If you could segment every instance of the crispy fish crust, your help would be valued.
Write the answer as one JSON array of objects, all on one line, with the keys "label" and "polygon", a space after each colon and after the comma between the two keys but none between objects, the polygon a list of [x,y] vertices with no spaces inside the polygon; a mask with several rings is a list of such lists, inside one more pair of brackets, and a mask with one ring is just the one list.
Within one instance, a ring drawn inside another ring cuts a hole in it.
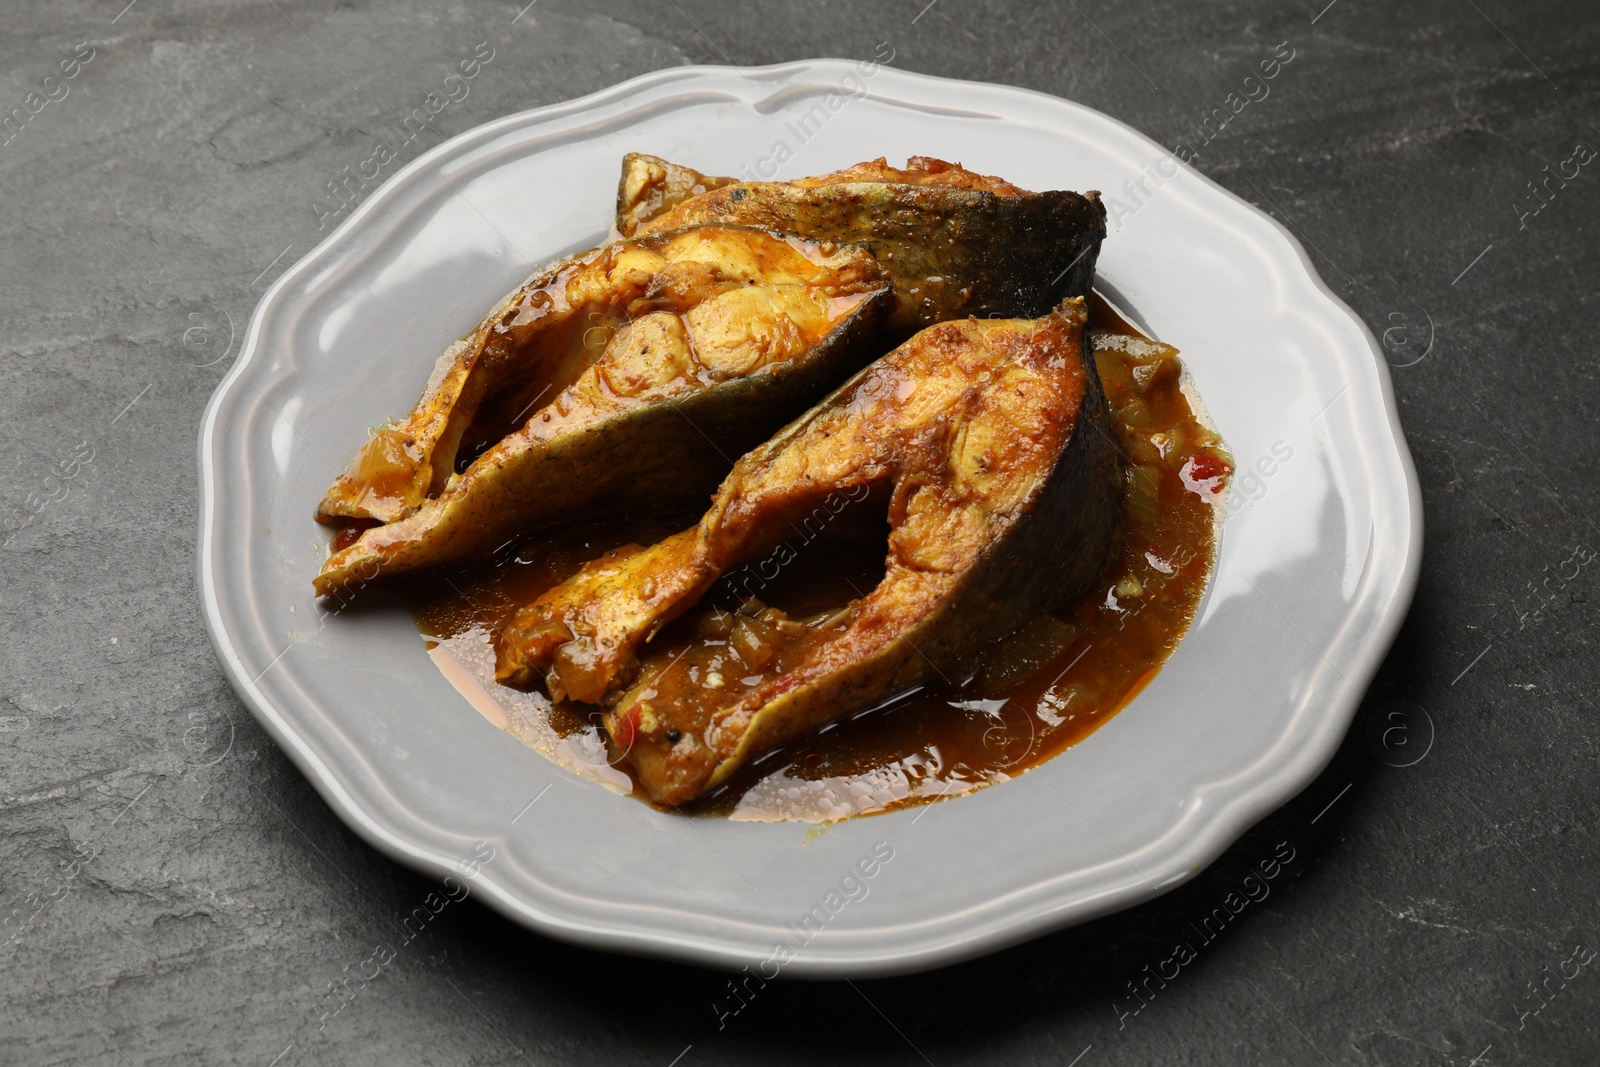
[{"label": "crispy fish crust", "polygon": [[[329,558],[314,583],[319,596],[339,591],[379,576],[443,563],[491,548],[522,531],[599,509],[623,497],[633,507],[704,500],[737,456],[793,417],[834,381],[865,363],[890,296],[887,282],[868,252],[849,245],[826,246],[744,227],[712,225],[670,231],[619,241],[561,265],[523,286],[444,356],[411,418],[397,428],[379,431],[330,491],[317,515],[386,521]],[[457,476],[457,455],[485,449]]]},{"label": "crispy fish crust", "polygon": [[637,152],[624,158],[615,226],[623,234],[656,232],[686,225],[716,222],[750,225],[820,241],[860,242],[875,254],[893,279],[896,299],[889,326],[896,341],[934,322],[969,316],[1038,317],[1069,296],[1087,296],[1099,247],[1106,234],[1105,213],[1097,192],[1027,192],[1005,181],[929,157],[912,157],[905,168],[892,168],[881,158],[826,175],[789,182],[740,182],[708,175]]},{"label": "crispy fish crust", "polygon": [[[963,657],[1083,589],[1118,549],[1123,469],[1088,346],[1084,302],[1074,297],[1040,320],[961,320],[930,327],[853,377],[809,412],[736,463],[699,525],[648,548],[631,547],[603,556],[514,615],[496,637],[499,679],[526,688],[542,676],[553,695],[613,704],[606,726],[646,792],[657,801],[679,804],[714,788],[755,755],[944,671],[957,672]],[[770,551],[827,493],[888,488],[890,529],[885,578],[836,624],[792,638],[781,667],[750,688],[720,690],[671,674],[672,665],[642,648],[666,623],[693,607],[723,572]]]}]

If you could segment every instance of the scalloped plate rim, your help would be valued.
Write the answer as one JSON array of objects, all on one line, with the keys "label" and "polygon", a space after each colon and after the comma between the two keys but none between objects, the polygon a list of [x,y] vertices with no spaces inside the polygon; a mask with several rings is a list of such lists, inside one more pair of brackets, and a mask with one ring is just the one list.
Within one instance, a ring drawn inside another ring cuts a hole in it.
[{"label": "scalloped plate rim", "polygon": [[[797,978],[843,978],[901,974],[951,964],[1135,905],[1176,887],[1210,864],[1253,824],[1307,787],[1330,762],[1351,723],[1366,688],[1402,624],[1416,588],[1421,566],[1423,519],[1420,485],[1402,432],[1389,369],[1380,346],[1359,316],[1326,285],[1300,241],[1278,220],[1191,167],[1192,174],[1251,216],[1269,222],[1324,300],[1344,314],[1363,335],[1375,364],[1393,455],[1406,488],[1408,533],[1404,559],[1378,623],[1361,639],[1352,665],[1357,681],[1346,680],[1300,753],[1246,788],[1223,797],[1197,833],[1165,856],[1159,878],[1109,885],[1096,894],[1070,896],[1014,914],[990,915],[961,932],[869,951],[794,958],[783,973]],[[395,860],[438,878],[458,871],[450,858],[416,841],[424,829],[408,823],[404,806],[376,813],[360,805],[289,720],[255,685],[231,643],[221,616],[212,549],[217,501],[215,468],[220,450],[216,421],[219,409],[252,367],[265,323],[289,285],[316,267],[417,176],[478,141],[536,120],[548,121],[582,113],[671,84],[732,74],[750,79],[851,69],[855,60],[815,59],[755,67],[700,65],[659,69],[575,99],[506,115],[458,134],[417,157],[385,181],[319,244],[284,272],[264,293],[251,317],[239,353],[207,403],[199,433],[200,524],[197,564],[203,623],[227,678],[248,708],[332,809],[370,845]],[[570,919],[541,907],[487,866],[472,883],[498,910],[544,934],[592,948],[735,968],[763,954],[766,941],[730,934],[715,938]],[[1075,110],[1122,129],[1162,153],[1168,150],[1145,134],[1109,115],[1037,90],[915,73],[883,66],[895,82],[924,83],[959,92],[964,86],[1034,99],[1042,106]],[[1050,881],[1019,887],[1016,894],[1049,892]],[[1355,601],[1345,620],[1349,622],[1364,601]]]}]

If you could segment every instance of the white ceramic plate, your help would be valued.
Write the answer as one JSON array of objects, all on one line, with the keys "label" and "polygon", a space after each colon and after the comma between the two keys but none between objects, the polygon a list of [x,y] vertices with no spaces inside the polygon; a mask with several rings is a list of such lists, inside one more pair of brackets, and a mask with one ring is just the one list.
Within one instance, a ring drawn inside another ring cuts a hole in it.
[{"label": "white ceramic plate", "polygon": [[[205,618],[220,659],[244,701],[330,804],[372,846],[429,874],[470,879],[473,892],[538,931],[592,946],[814,978],[905,972],[951,962],[1143,901],[1192,877],[1252,824],[1307,785],[1331,757],[1408,606],[1420,564],[1421,500],[1380,351],[1361,322],[1320,282],[1299,244],[1273,220],[1186,167],[1145,136],[1093,110],[1033,92],[827,60],[753,69],[694,67],[660,71],[583,99],[504,118],[457,137],[408,165],[274,285],[256,310],[240,355],[209,405],[202,424],[200,576]],[[1156,335],[1177,345],[1239,468],[1212,586],[1196,623],[1164,669],[1132,704],[1081,744],[1015,780],[937,804],[845,821],[817,835],[800,826],[670,816],[569,774],[489,724],[448,685],[400,609],[320,618],[309,586],[328,539],[310,518],[323,489],[352,456],[367,427],[410,410],[437,353],[544,259],[598,242],[607,227],[621,155],[643,150],[711,172],[763,178],[810,175],[878,156],[938,155],[1032,188],[1101,189],[1117,196],[1099,274]],[[1157,174],[1134,199],[1123,183]]]}]

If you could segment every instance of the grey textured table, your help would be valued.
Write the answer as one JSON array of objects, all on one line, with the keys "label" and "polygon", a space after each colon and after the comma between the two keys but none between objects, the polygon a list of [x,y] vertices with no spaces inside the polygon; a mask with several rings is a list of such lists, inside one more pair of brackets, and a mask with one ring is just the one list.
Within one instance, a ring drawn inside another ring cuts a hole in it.
[{"label": "grey textured table", "polygon": [[[1400,5],[1364,0],[1010,6],[966,0],[777,4],[500,2],[19,0],[0,10],[0,214],[5,358],[0,368],[0,610],[7,632],[0,689],[0,1064],[698,1064],[731,1063],[1425,1064],[1592,1063],[1600,1059],[1594,693],[1596,490],[1597,185],[1592,146],[1600,146],[1600,28],[1592,4],[1446,0]],[[330,183],[366,158],[376,128],[415,107],[481,41],[497,56],[408,152],[503,114],[572,97],[668,64],[869,56],[885,41],[903,68],[1026,86],[1087,103],[1175,145],[1282,41],[1295,61],[1202,150],[1196,165],[1297,232],[1330,285],[1384,337],[1427,508],[1427,557],[1415,606],[1338,757],[1322,777],[1184,888],[1143,907],[957,967],[893,981],[770,985],[718,1027],[721,974],[595,954],[531,935],[474,903],[450,908],[331,1018],[328,985],[368,958],[431,886],[358,842],[254,724],[226,685],[202,631],[195,599],[196,423],[263,288],[318,241]],[[1274,856],[1279,874],[1210,940],[1193,931]],[[1197,947],[1181,968],[1167,962],[1180,940]]]}]

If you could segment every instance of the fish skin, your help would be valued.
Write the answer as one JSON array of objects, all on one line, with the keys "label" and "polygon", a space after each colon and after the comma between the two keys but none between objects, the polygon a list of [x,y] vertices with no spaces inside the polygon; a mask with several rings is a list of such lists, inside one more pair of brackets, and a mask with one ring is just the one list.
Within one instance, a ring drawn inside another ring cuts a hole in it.
[{"label": "fish skin", "polygon": [[[631,507],[660,507],[706,499],[740,453],[752,447],[869,358],[889,302],[889,289],[872,257],[847,245],[823,252],[812,244],[747,228],[712,226],[644,236],[626,244],[654,247],[707,234],[751,244],[786,263],[785,250],[811,256],[812,284],[735,286],[688,308],[681,318],[709,324],[710,336],[663,338],[685,365],[676,379],[651,379],[672,365],[650,354],[649,339],[631,348],[619,342],[678,314],[649,313],[623,324],[599,360],[582,370],[565,389],[473,462],[464,473],[405,515],[363,533],[354,543],[330,556],[313,582],[319,596],[345,591],[380,577],[457,560],[544,524],[602,510],[625,495]],[[835,291],[824,321],[833,323],[824,336],[793,356],[752,371],[740,367],[758,341],[715,345],[719,336],[770,326],[769,347],[782,342],[784,306]],[[653,291],[627,267],[624,292],[634,302]],[[764,299],[771,303],[771,315],[738,315],[740,307]],[[503,318],[518,305],[507,300],[496,311]],[[619,384],[634,390],[617,400]]]},{"label": "fish skin", "polygon": [[[1006,182],[925,157],[912,157],[906,169],[890,168],[881,158],[828,175],[788,182],[739,182],[702,173],[636,152],[625,157],[615,226],[623,233],[646,233],[699,223],[720,222],[754,226],[816,240],[863,244],[879,258],[895,283],[896,305],[888,323],[892,342],[934,323],[963,316],[1039,318],[1069,296],[1088,296],[1099,248],[1106,235],[1105,211],[1097,192],[1026,192]],[[703,193],[684,195],[699,185]]]},{"label": "fish skin", "polygon": [[[767,443],[739,460],[699,525],[649,548],[630,546],[597,560],[514,615],[496,636],[500,680],[527,687],[543,675],[554,693],[612,704],[606,726],[650,798],[677,805],[713,789],[755,755],[934,676],[958,674],[963,658],[1088,586],[1115,554],[1121,537],[1124,466],[1088,346],[1085,305],[1074,297],[1041,321],[965,319],[932,327],[865,369]],[[789,522],[830,492],[891,484],[889,556],[883,583],[855,602],[853,616],[836,636],[809,638],[800,664],[713,709],[705,730],[667,742],[674,709],[651,706],[641,718],[653,674],[638,674],[645,643],[672,619],[691,609],[722,573],[775,547]]]}]

